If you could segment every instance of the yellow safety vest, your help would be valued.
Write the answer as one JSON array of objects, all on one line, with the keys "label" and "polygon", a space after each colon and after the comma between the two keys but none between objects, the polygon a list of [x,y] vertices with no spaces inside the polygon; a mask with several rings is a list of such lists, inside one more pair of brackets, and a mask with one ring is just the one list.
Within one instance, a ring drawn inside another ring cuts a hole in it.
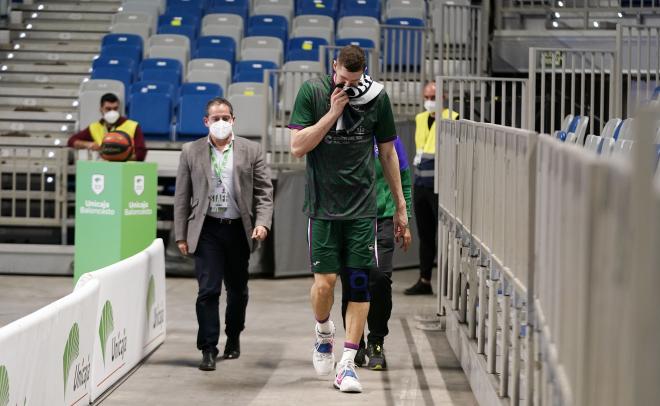
[{"label": "yellow safety vest", "polygon": [[[429,129],[428,125],[428,119],[431,113],[426,111],[416,115],[416,121],[415,142],[417,151],[421,150],[424,155],[429,154],[433,156],[435,155],[436,141],[436,120]],[[454,120],[458,117],[458,113],[451,111],[448,109],[444,109],[442,113],[442,119],[450,119]]]},{"label": "yellow safety vest", "polygon": [[135,132],[138,124],[136,121],[131,120],[127,119],[120,125],[116,127],[111,127],[109,131],[103,122],[100,121],[94,122],[90,124],[89,129],[91,136],[93,140],[96,144],[101,145],[104,137],[108,132],[117,131],[122,131],[128,134],[133,142]]}]

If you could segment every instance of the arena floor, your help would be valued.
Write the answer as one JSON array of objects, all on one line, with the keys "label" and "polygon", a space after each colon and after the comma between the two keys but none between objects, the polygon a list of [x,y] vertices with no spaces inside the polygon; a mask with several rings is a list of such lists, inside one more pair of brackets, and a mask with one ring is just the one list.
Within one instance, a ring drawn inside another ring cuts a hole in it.
[{"label": "arena floor", "polygon": [[[238,360],[219,361],[215,372],[201,372],[196,368],[201,356],[195,347],[196,323],[194,307],[197,283],[193,279],[167,278],[167,337],[165,343],[100,402],[104,405],[178,405],[211,404],[234,405],[322,405],[334,404],[365,405],[477,405],[466,378],[443,333],[422,331],[416,328],[415,314],[433,313],[436,298],[403,296],[402,290],[415,282],[417,271],[399,271],[394,274],[394,308],[385,347],[389,369],[382,372],[357,370],[364,388],[363,394],[343,394],[333,389],[331,378],[316,378],[311,362],[311,350],[313,342],[313,323],[308,296],[311,278],[301,278],[277,280],[258,279],[250,281],[250,302],[248,308],[247,325],[241,341],[242,353]],[[71,277],[56,277],[0,276],[0,327],[65,295],[72,287]],[[331,317],[337,325],[342,324],[337,304]],[[341,345],[344,330],[338,327],[337,341]],[[223,351],[224,335],[219,346]]]}]

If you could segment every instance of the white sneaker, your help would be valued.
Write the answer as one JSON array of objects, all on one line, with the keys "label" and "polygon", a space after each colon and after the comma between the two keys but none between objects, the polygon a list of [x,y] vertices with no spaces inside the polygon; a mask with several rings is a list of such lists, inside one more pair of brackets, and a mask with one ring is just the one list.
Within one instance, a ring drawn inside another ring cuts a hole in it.
[{"label": "white sneaker", "polygon": [[330,320],[331,332],[329,333],[321,333],[318,329],[318,324],[315,329],[316,335],[316,341],[313,352],[313,364],[317,374],[321,376],[329,375],[333,371],[335,363],[334,351],[334,344],[335,328],[334,323]]},{"label": "white sneaker", "polygon": [[334,382],[334,387],[338,389],[342,392],[349,392],[358,393],[362,392],[362,387],[358,379],[357,372],[356,374],[354,361],[348,360],[340,363],[337,367],[336,376]]}]

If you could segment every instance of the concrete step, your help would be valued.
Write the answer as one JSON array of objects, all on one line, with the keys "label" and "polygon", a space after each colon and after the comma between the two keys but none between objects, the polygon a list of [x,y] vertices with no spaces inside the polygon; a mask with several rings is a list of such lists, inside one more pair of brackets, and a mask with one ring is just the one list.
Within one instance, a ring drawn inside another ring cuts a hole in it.
[{"label": "concrete step", "polygon": [[14,62],[6,61],[1,67],[2,72],[27,73],[63,74],[70,74],[85,75],[89,73],[91,69],[89,64],[56,63],[50,62]]},{"label": "concrete step", "polygon": [[[87,23],[104,22],[109,23],[111,20],[113,15],[116,11],[109,13],[97,13],[87,12],[83,5],[78,12],[59,12],[41,11],[27,12],[23,13],[23,21],[27,23],[32,23],[44,21],[58,21],[62,22],[67,21],[76,23],[81,22]],[[85,12],[80,12],[80,10],[85,10]]]},{"label": "concrete step", "polygon": [[13,10],[18,10],[26,12],[78,12],[83,9],[88,13],[96,12],[103,13],[115,13],[121,5],[120,1],[97,2],[77,1],[67,1],[57,2],[49,1],[48,3],[30,4],[13,4]]},{"label": "concrete step", "polygon": [[19,132],[34,133],[32,132],[46,133],[58,136],[72,134],[75,130],[75,123],[36,122],[22,121],[0,121],[0,135],[9,132]]},{"label": "concrete step", "polygon": [[77,119],[77,113],[75,110],[70,112],[44,111],[17,111],[13,109],[0,107],[0,121],[15,121],[44,122],[74,123]]},{"label": "concrete step", "polygon": [[31,84],[39,86],[48,86],[48,85],[60,87],[60,85],[79,87],[80,84],[86,76],[84,75],[76,75],[50,74],[48,75],[44,74],[12,73],[2,72],[0,75],[0,84],[4,86],[11,86],[11,84],[21,84],[20,87],[24,84]]},{"label": "concrete step", "polygon": [[16,50],[10,50],[0,51],[0,60],[28,62],[40,62],[45,61],[50,62],[79,63],[90,64],[98,53],[92,53],[70,52],[66,53],[48,52],[25,51],[20,49]]},{"label": "concrete step", "polygon": [[38,52],[53,52],[96,53],[100,52],[100,43],[92,41],[65,41],[55,40],[51,41],[45,40],[35,40],[28,39],[24,40],[18,40],[14,42],[14,50],[20,50]]},{"label": "concrete step", "polygon": [[22,84],[18,85],[14,84],[3,84],[0,88],[0,96],[31,98],[60,98],[70,100],[77,99],[79,94],[79,86],[67,85],[60,85],[56,86],[39,84],[29,84],[31,85]]},{"label": "concrete step", "polygon": [[45,20],[30,20],[32,21],[27,21],[23,24],[13,24],[9,25],[9,29],[19,31],[23,30],[42,31],[62,31],[107,33],[110,27],[110,21],[97,22],[79,21],[73,23],[73,21]]},{"label": "concrete step", "polygon": [[7,109],[11,108],[13,109],[22,107],[33,108],[39,108],[48,111],[75,112],[77,111],[78,102],[76,98],[61,98],[39,97],[4,96],[0,96],[0,108]]},{"label": "concrete step", "polygon": [[23,30],[19,31],[15,31],[11,32],[11,39],[14,40],[24,39],[35,40],[50,40],[73,41],[79,41],[100,42],[105,34],[97,33],[87,33],[64,31],[44,31]]}]

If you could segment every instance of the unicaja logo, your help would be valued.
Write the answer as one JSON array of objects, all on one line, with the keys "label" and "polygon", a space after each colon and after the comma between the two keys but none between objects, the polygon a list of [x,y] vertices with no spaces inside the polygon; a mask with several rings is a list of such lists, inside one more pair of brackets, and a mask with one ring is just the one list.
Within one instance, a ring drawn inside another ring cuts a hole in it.
[{"label": "unicaja logo", "polygon": [[70,330],[69,335],[64,348],[63,359],[63,366],[64,388],[65,394],[69,375],[69,371],[72,363],[78,358],[79,354],[79,328],[77,323],[74,323]]},{"label": "unicaja logo", "polygon": [[100,340],[103,359],[104,365],[106,356],[105,351],[108,338],[112,332],[114,328],[114,322],[113,317],[112,306],[110,301],[106,301],[103,307],[99,327],[99,336]]},{"label": "unicaja logo", "polygon": [[7,406],[9,403],[9,379],[7,370],[4,365],[0,365],[0,406]]},{"label": "unicaja logo", "polygon": [[153,275],[150,275],[147,291],[146,306],[147,316],[147,320],[148,324],[151,328],[155,328],[161,325],[164,321],[164,312],[161,306],[154,306],[155,302],[155,283]]}]

